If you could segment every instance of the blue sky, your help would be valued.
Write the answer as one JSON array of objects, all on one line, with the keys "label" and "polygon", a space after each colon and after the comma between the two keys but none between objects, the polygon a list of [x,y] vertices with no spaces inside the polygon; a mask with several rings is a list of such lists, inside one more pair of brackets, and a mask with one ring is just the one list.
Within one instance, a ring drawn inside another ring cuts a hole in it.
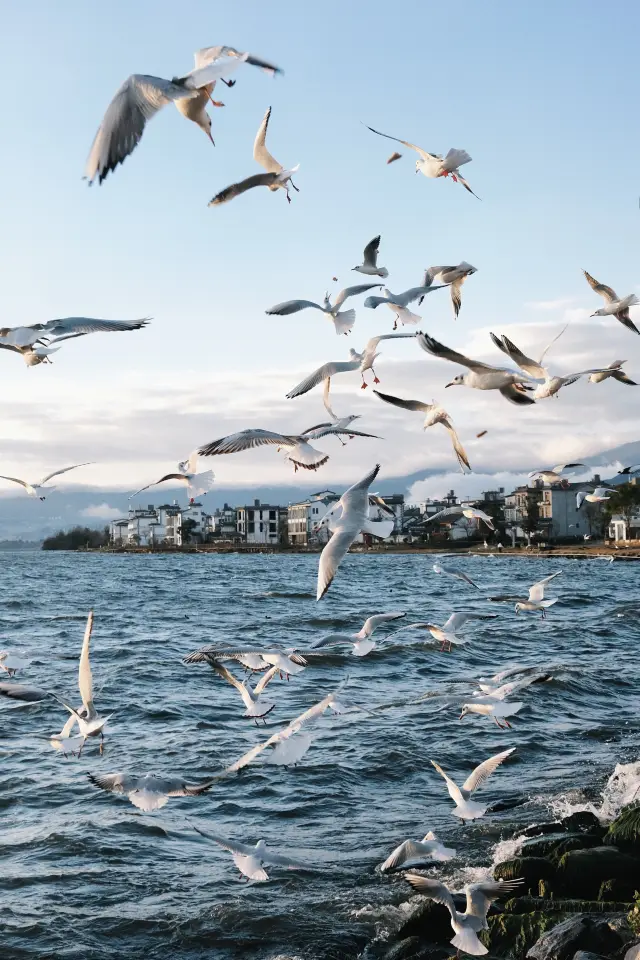
[{"label": "blue sky", "polygon": [[[435,294],[425,302],[423,329],[453,345],[467,346],[479,328],[560,323],[568,309],[587,314],[600,305],[583,280],[582,266],[623,294],[638,288],[638,159],[636,49],[640,11],[630,2],[535,3],[324,2],[318,5],[191,2],[182,16],[174,3],[118,0],[100,8],[82,2],[33,0],[28,4],[3,3],[0,51],[6,90],[0,106],[2,210],[0,232],[2,324],[16,325],[76,314],[120,319],[152,315],[154,323],[142,333],[88,337],[66,345],[51,367],[28,370],[11,354],[3,355],[0,391],[8,416],[2,432],[10,465],[56,466],[55,453],[98,459],[105,431],[114,439],[102,480],[136,483],[157,465],[185,456],[175,437],[190,446],[224,434],[231,410],[236,425],[276,426],[255,419],[277,413],[282,430],[298,426],[302,408],[317,420],[319,398],[290,414],[282,396],[300,375],[391,328],[389,317],[360,308],[351,340],[339,339],[320,314],[309,312],[286,318],[265,317],[265,308],[292,297],[315,298],[358,277],[350,271],[370,237],[382,233],[381,256],[395,291],[415,284],[428,264],[469,260],[479,271],[465,286],[462,314],[454,325],[448,298]],[[169,106],[150,123],[137,150],[101,187],[88,188],[81,178],[87,153],[105,109],[120,83],[133,71],[168,77],[191,69],[193,50],[216,43],[231,43],[283,66],[285,76],[272,79],[251,67],[238,70],[236,87],[215,91],[227,107],[213,111],[215,150],[200,131]],[[257,171],[250,151],[266,106],[272,105],[269,148],[285,166],[300,162],[299,192],[288,206],[282,193],[255,191],[221,208],[207,208],[207,201],[224,186]],[[360,121],[439,153],[457,145],[474,157],[464,171],[482,203],[452,183],[415,177],[413,153],[387,167],[394,144],[370,134]],[[118,444],[135,401],[156,415],[140,431],[136,455]],[[600,335],[640,369],[640,345],[608,320]],[[424,356],[401,342],[384,349],[391,362],[413,361],[419,377]],[[165,439],[161,411],[183,410],[182,427]],[[356,461],[336,459],[328,484],[357,470]],[[443,363],[428,391],[438,390],[456,370]],[[454,401],[460,412],[476,407],[480,399],[468,392]],[[620,407],[611,406],[612,441],[633,439],[616,431]],[[607,401],[628,404],[636,396],[608,390]],[[263,462],[263,453],[234,467],[230,474]],[[492,397],[493,416],[513,414]],[[192,431],[189,410],[207,415]],[[28,408],[28,426],[19,426],[21,408]],[[77,425],[90,408],[96,416]],[[264,375],[275,377],[271,394]]]}]

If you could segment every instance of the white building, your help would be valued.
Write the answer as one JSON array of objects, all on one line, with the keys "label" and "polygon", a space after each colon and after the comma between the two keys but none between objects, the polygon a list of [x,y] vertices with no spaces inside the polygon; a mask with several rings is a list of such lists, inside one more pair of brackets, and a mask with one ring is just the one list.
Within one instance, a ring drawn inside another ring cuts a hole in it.
[{"label": "white building", "polygon": [[221,538],[234,538],[237,534],[237,510],[225,503],[222,508],[216,509],[212,519],[214,536]]},{"label": "white building", "polygon": [[199,502],[189,503],[188,507],[181,510],[181,521],[183,526],[186,521],[193,521],[194,526],[190,523],[187,524],[189,531],[189,536],[195,538],[201,542],[205,542],[209,535],[213,534],[214,528],[213,517],[205,511],[203,505]]},{"label": "white building", "polygon": [[328,538],[328,530],[325,525],[315,534],[315,528],[318,523],[334,503],[340,499],[340,494],[328,490],[310,495],[310,499],[289,505],[287,512],[287,526],[289,542],[293,545],[305,546],[311,543],[319,543],[326,542]]},{"label": "white building", "polygon": [[287,508],[266,504],[261,504],[257,498],[252,506],[243,506],[237,507],[237,530],[241,537],[248,543],[255,543],[276,544],[280,542],[280,526],[282,522],[286,522]]}]

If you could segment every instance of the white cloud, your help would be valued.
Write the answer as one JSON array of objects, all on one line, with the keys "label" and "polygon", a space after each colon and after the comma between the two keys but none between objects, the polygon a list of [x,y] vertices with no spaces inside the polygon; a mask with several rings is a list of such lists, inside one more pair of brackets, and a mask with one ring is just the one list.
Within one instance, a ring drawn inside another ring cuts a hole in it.
[{"label": "white cloud", "polygon": [[122,516],[122,510],[110,506],[106,503],[91,505],[80,511],[80,516],[107,521],[118,518]]}]

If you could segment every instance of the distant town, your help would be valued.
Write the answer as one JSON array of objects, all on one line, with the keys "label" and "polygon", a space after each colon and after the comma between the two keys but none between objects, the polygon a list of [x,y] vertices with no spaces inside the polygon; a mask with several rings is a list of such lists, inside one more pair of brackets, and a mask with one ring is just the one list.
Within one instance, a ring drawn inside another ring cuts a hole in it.
[{"label": "distant town", "polygon": [[[513,546],[532,543],[565,544],[593,540],[627,541],[640,538],[640,487],[635,480],[621,475],[605,481],[597,473],[589,482],[550,484],[536,479],[508,493],[502,488],[486,491],[473,503],[492,518],[495,532],[482,520],[456,515],[430,519],[440,512],[461,503],[452,489],[442,498],[407,504],[403,493],[373,499],[370,508],[371,520],[394,518],[393,532],[386,542],[410,544],[423,543],[435,546],[489,541],[494,545]],[[109,545],[113,548],[180,548],[189,544],[252,545],[310,548],[323,546],[330,535],[327,525],[318,526],[324,515],[340,498],[340,493],[323,489],[302,501],[285,505],[263,503],[257,499],[248,504],[232,506],[227,504],[209,514],[201,501],[182,507],[175,502],[130,509],[127,516],[112,521],[109,526]],[[611,491],[611,501],[592,503],[585,501],[578,509],[576,496],[579,492],[592,493],[599,486]],[[367,544],[372,540],[368,534],[361,534],[356,542]]]}]

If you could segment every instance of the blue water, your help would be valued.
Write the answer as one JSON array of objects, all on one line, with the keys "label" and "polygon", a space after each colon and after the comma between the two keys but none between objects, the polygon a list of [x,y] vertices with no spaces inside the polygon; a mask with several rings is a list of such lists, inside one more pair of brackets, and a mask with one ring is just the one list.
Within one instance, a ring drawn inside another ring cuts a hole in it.
[{"label": "blue water", "polygon": [[[617,562],[471,557],[455,559],[483,590],[432,573],[432,556],[348,556],[324,602],[315,604],[316,556],[98,555],[0,553],[0,647],[33,658],[19,680],[54,689],[78,705],[77,664],[87,610],[96,610],[91,653],[96,702],[101,714],[112,713],[102,757],[91,740],[80,759],[66,759],[50,747],[47,737],[61,729],[66,713],[53,702],[24,706],[0,704],[0,764],[0,952],[3,958],[164,958],[300,958],[311,960],[368,955],[368,942],[387,935],[410,910],[414,896],[400,877],[381,877],[374,869],[400,840],[434,830],[459,856],[433,871],[455,885],[486,871],[517,827],[555,812],[589,805],[607,815],[625,798],[607,781],[615,769],[640,772],[640,564]],[[242,704],[235,690],[204,665],[183,666],[181,657],[207,642],[304,648],[324,632],[358,630],[367,614],[395,609],[406,610],[408,618],[442,623],[452,611],[472,608],[500,613],[496,621],[479,622],[468,631],[469,643],[448,655],[410,633],[360,659],[335,651],[311,662],[302,675],[270,684],[268,697],[277,701],[265,730],[241,718]],[[348,675],[345,702],[383,708],[376,715],[326,716],[308,753],[295,769],[256,764],[197,798],[175,798],[154,814],[142,814],[124,798],[99,791],[88,782],[87,772],[177,773],[190,781],[203,780],[323,697]],[[457,718],[474,679],[514,662],[540,666],[554,677],[521,693],[526,705],[504,732],[484,717]],[[283,873],[272,867],[270,882],[254,885],[240,879],[229,854],[192,831],[186,819],[247,843],[263,839],[327,868],[316,874]],[[512,745],[518,752],[488,782],[476,799],[526,801],[463,827],[450,814],[452,804],[429,759],[434,758],[460,783],[476,763]],[[554,570],[563,569],[549,593],[560,598],[545,620],[515,614],[511,605],[490,605],[481,599],[493,593],[518,592]]]}]

